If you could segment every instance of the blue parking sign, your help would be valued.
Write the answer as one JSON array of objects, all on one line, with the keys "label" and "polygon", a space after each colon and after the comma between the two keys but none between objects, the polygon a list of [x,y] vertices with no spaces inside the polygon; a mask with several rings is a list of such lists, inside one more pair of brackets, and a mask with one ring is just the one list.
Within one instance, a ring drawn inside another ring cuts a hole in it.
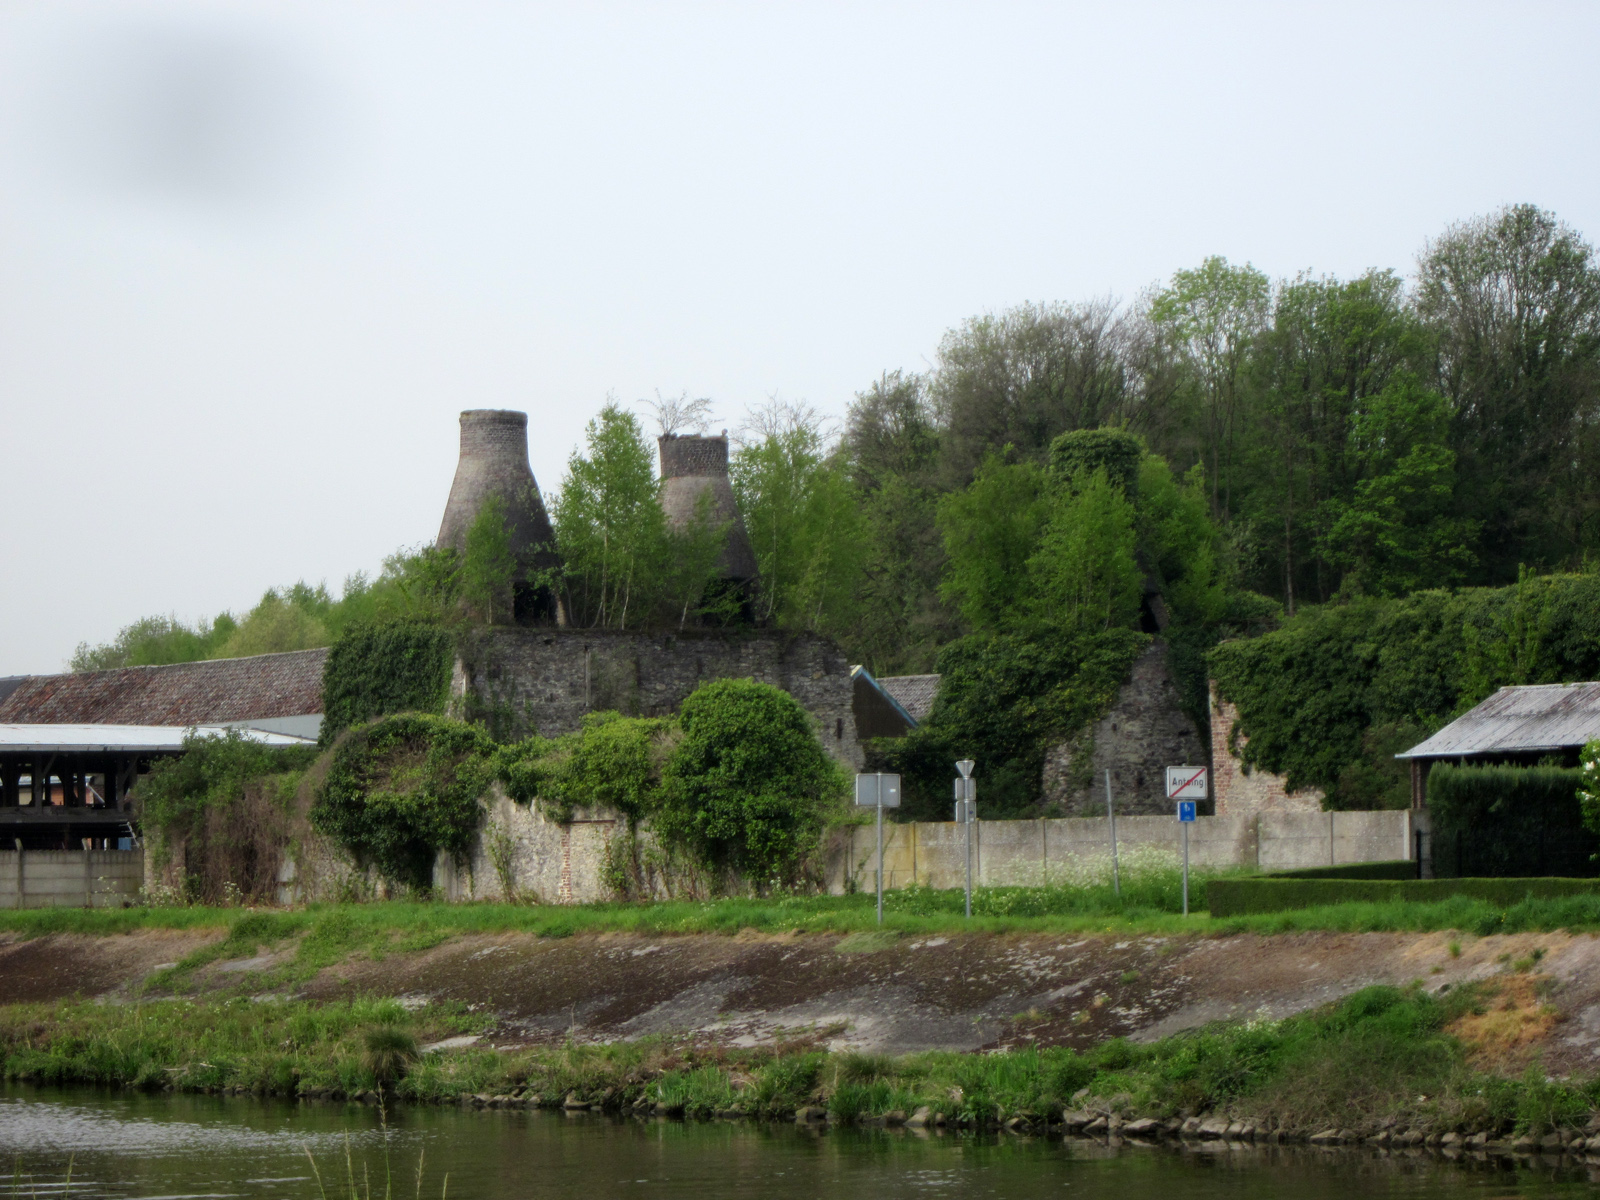
[{"label": "blue parking sign", "polygon": [[1196,801],[1178,801],[1177,806],[1177,817],[1180,822],[1194,822],[1196,818]]}]

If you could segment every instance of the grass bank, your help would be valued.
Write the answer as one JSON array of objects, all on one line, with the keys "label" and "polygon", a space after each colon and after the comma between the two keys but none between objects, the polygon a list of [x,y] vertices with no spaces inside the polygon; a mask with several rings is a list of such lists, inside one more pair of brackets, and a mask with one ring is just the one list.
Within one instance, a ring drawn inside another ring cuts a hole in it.
[{"label": "grass bank", "polygon": [[[1277,1022],[1222,1024],[1143,1046],[1115,1039],[1084,1053],[1062,1048],[979,1055],[924,1053],[899,1057],[827,1052],[811,1041],[744,1050],[659,1040],[550,1049],[494,1050],[492,1020],[459,1007],[376,1000],[331,1003],[174,1000],[117,1006],[78,1002],[0,1007],[0,1072],[9,1079],[48,1083],[335,1098],[367,1096],[387,1075],[398,1098],[412,1102],[494,1101],[499,1106],[575,1106],[676,1115],[790,1119],[808,1109],[844,1122],[895,1121],[924,1110],[932,1122],[980,1128],[1007,1123],[1039,1128],[1060,1123],[1065,1109],[1129,1121],[1141,1118],[1170,1122],[1209,1115],[1247,1121],[1265,1135],[1305,1136],[1327,1128],[1428,1138],[1452,1132],[1500,1137],[1580,1130],[1600,1102],[1600,1080],[1550,1081],[1536,1065],[1508,1074],[1487,1063],[1543,1017],[1541,978],[1524,970],[1433,997],[1419,988],[1373,987],[1319,1010]],[[453,1038],[458,1042],[430,1053],[421,1048]]]},{"label": "grass bank", "polygon": [[[0,931],[32,936],[60,933],[111,935],[149,929],[229,931],[210,958],[246,956],[258,946],[297,936],[302,942],[301,961],[310,966],[332,961],[329,956],[361,948],[401,951],[426,948],[455,935],[521,932],[547,937],[620,932],[654,935],[735,933],[745,931],[849,934],[877,928],[873,896],[858,894],[557,906],[409,901],[313,906],[290,910],[191,907],[108,909],[48,909],[0,912]],[[962,892],[914,888],[887,893],[884,927],[910,935],[967,931],[985,933],[1270,934],[1306,931],[1421,932],[1452,930],[1482,936],[1498,933],[1600,930],[1600,895],[1524,898],[1510,902],[1460,896],[1431,901],[1403,900],[1353,902],[1217,918],[1200,911],[1185,918],[1165,882],[1151,887],[1125,886],[1120,896],[1108,886],[985,888],[974,892],[974,918],[964,919]]]}]

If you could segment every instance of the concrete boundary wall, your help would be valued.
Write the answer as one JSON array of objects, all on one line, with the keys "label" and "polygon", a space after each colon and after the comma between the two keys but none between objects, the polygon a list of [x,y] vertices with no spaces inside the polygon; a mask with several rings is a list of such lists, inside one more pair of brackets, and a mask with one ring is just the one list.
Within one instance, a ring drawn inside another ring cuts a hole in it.
[{"label": "concrete boundary wall", "polygon": [[[1267,813],[1250,816],[1199,817],[1189,828],[1189,861],[1193,867],[1251,866],[1276,870],[1412,858],[1416,824],[1411,809],[1373,812]],[[1056,879],[1067,881],[1108,870],[1111,849],[1109,821],[1105,818],[1062,818],[1033,820],[978,821],[973,828],[974,883],[989,886],[1031,885]],[[965,834],[954,822],[885,823],[884,830],[884,887],[924,886],[950,889],[964,883]],[[1174,861],[1182,852],[1182,830],[1173,817],[1135,816],[1116,820],[1118,854],[1130,867],[1155,857]],[[872,824],[846,829],[829,861],[828,888],[834,893],[875,888],[876,842]]]},{"label": "concrete boundary wall", "polygon": [[138,898],[144,879],[144,850],[104,850],[0,851],[0,908],[95,907],[122,907]]}]

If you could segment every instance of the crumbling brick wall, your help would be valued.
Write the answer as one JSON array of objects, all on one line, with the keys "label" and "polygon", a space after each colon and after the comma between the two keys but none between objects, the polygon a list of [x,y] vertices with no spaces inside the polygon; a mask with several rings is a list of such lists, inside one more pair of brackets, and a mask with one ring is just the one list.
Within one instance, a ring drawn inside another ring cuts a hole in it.
[{"label": "crumbling brick wall", "polygon": [[1234,731],[1238,718],[1237,707],[1222,698],[1213,682],[1210,693],[1213,784],[1216,816],[1251,816],[1264,811],[1285,812],[1321,812],[1324,793],[1315,787],[1296,792],[1289,791],[1284,777],[1257,767],[1247,767],[1234,752],[1243,750],[1246,739],[1240,734],[1234,747]]}]

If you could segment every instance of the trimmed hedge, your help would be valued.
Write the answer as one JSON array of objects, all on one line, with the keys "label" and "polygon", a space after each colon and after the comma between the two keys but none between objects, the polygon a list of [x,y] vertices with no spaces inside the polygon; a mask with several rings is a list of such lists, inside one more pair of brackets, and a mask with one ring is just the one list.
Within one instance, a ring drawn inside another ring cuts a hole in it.
[{"label": "trimmed hedge", "polygon": [[1600,894],[1600,880],[1563,878],[1471,879],[1295,879],[1259,877],[1248,879],[1217,879],[1207,883],[1207,905],[1213,917],[1226,917],[1355,902],[1384,903],[1399,902],[1432,903],[1458,897],[1484,900],[1506,908],[1525,899]]},{"label": "trimmed hedge", "polygon": [[1411,860],[1395,860],[1391,861],[1357,863],[1269,872],[1266,877],[1276,879],[1306,879],[1405,880],[1417,878],[1417,863]]},{"label": "trimmed hedge", "polygon": [[1440,762],[1428,776],[1428,807],[1432,815],[1432,857],[1435,876],[1506,877],[1592,876],[1598,873],[1595,858],[1600,842],[1585,826],[1577,792],[1582,779],[1579,769],[1501,765],[1460,767]]}]

